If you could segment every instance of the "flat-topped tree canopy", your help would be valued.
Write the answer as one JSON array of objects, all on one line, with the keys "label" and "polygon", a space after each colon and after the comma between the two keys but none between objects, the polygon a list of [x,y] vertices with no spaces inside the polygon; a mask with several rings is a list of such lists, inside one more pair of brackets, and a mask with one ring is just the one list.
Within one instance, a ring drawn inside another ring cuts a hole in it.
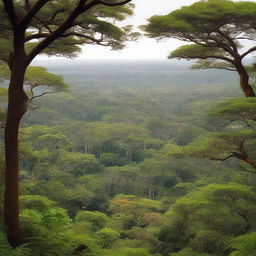
[{"label": "flat-topped tree canopy", "polygon": [[[149,19],[149,24],[145,26],[149,36],[163,38],[174,36],[178,39],[191,41],[194,37],[195,42],[203,42],[206,40],[214,45],[215,41],[214,38],[220,37],[220,31],[225,30],[224,33],[234,37],[239,37],[238,39],[246,35],[248,38],[254,39],[255,35],[256,21],[255,15],[256,7],[256,2],[236,2],[224,0],[210,0],[204,1],[197,2],[189,6],[185,6],[166,15],[158,16],[154,16]],[[237,30],[241,30],[246,34],[244,35],[237,35]],[[198,37],[199,34],[201,38]]]},{"label": "flat-topped tree canopy", "polygon": [[[42,96],[53,93],[60,92],[68,91],[69,87],[64,81],[63,77],[52,73],[48,72],[47,68],[38,66],[32,66],[27,68],[24,79],[24,85],[26,89],[26,92],[29,98],[29,104],[33,100]],[[0,64],[0,81],[9,81],[11,73],[7,65],[5,64]],[[7,102],[7,88],[0,88],[0,98],[2,94],[5,100]]]},{"label": "flat-topped tree canopy", "polygon": [[237,71],[240,77],[240,84],[243,91],[246,96],[255,96],[252,88],[249,84],[249,76],[245,69],[242,62],[244,58],[256,51],[256,46],[247,47],[249,44],[244,42],[253,42],[256,38],[256,2],[235,2],[224,0],[209,0],[197,2],[189,6],[185,6],[166,15],[160,16],[154,16],[149,19],[149,23],[143,27],[149,37],[161,39],[168,38],[174,38],[186,42],[193,43],[188,45],[182,46],[170,53],[169,58],[199,59],[208,61],[200,61],[196,68],[219,68]]},{"label": "flat-topped tree canopy", "polygon": [[[128,1],[120,1],[114,0],[98,1],[52,0],[45,0],[39,1],[28,0],[26,1],[16,1],[11,5],[8,3],[13,1],[0,1],[0,59],[6,61],[9,59],[9,54],[12,50],[13,26],[20,30],[25,29],[25,36],[24,40],[29,63],[37,54],[43,53],[50,55],[69,57],[76,57],[81,51],[80,46],[86,44],[94,44],[111,47],[113,49],[121,49],[125,46],[124,43],[130,36],[136,35],[130,31],[131,27],[127,27],[121,28],[114,24],[117,21],[122,21],[128,16],[133,14],[133,4],[121,5],[117,5]],[[74,20],[68,24],[65,24],[75,10],[77,9]],[[6,7],[11,10],[8,15]],[[77,8],[79,4],[82,6]]]}]

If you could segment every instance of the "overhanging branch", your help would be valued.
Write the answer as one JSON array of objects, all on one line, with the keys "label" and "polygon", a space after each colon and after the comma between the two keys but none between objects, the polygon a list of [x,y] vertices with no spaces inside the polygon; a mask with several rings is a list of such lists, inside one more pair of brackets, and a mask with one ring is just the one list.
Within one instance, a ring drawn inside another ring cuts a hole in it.
[{"label": "overhanging branch", "polygon": [[244,53],[241,55],[241,59],[242,59],[248,55],[249,54],[255,51],[256,51],[256,46],[255,46],[253,47],[252,47]]},{"label": "overhanging branch", "polygon": [[[88,2],[88,0],[79,0],[77,5],[66,19],[59,27],[43,40],[31,51],[27,57],[27,65],[29,65],[34,58],[53,42],[58,38],[62,36],[66,31],[72,27],[75,20],[79,15],[85,12],[91,8],[99,4],[101,4],[109,6],[114,6],[123,5],[128,3],[132,1],[130,0],[126,0],[115,2],[110,2],[99,0],[95,0]],[[37,9],[40,9],[40,6],[50,0],[40,0],[36,3],[38,3]],[[32,12],[33,6],[30,12],[31,14]],[[95,43],[97,39],[93,39]],[[27,19],[28,21],[30,16],[29,15]],[[41,5],[38,4],[40,3]]]},{"label": "overhanging branch", "polygon": [[[73,10],[71,13],[61,25],[47,37],[41,42],[31,51],[27,57],[27,65],[29,65],[34,58],[60,36],[71,27],[74,21],[79,15],[85,11],[84,6],[87,1],[88,0],[80,0],[77,5]],[[89,9],[97,4],[96,2],[95,4],[91,4]],[[94,1],[90,2],[91,3]],[[43,0],[45,1],[47,0]]]},{"label": "overhanging branch", "polygon": [[194,59],[221,59],[228,62],[233,64],[235,63],[234,60],[231,59],[227,57],[219,55],[209,55],[205,56],[196,55],[192,56],[178,56],[173,58],[179,58]]},{"label": "overhanging branch", "polygon": [[127,0],[114,2],[109,2],[105,0],[105,1],[103,0],[99,0],[99,3],[107,6],[117,6],[126,4],[130,2],[131,2],[131,0]]}]

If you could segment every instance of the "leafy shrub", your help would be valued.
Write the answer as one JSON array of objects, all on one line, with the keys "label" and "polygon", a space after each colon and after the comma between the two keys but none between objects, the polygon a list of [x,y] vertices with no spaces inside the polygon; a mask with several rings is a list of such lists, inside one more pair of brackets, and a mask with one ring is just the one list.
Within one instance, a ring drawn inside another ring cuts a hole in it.
[{"label": "leafy shrub", "polygon": [[255,255],[256,251],[256,232],[254,232],[234,238],[231,242],[231,248],[235,250],[229,255],[232,256],[251,256]]}]

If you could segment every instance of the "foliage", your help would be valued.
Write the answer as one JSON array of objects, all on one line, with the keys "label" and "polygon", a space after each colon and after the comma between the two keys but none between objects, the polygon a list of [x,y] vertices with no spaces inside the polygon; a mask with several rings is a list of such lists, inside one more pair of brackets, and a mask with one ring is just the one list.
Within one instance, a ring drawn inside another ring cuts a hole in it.
[{"label": "foliage", "polygon": [[255,96],[253,90],[248,81],[248,74],[242,60],[249,55],[256,51],[256,47],[242,47],[246,45],[246,41],[255,40],[255,25],[254,27],[255,19],[252,12],[256,7],[254,2],[218,0],[209,0],[197,2],[189,6],[184,6],[166,15],[156,16],[151,17],[148,24],[143,27],[149,37],[160,39],[165,38],[174,38],[186,42],[193,43],[187,45],[181,46],[169,54],[168,58],[193,59],[199,59],[199,62],[192,68],[216,68],[236,71],[240,77],[240,85],[246,97],[251,97]]},{"label": "foliage", "polygon": [[166,213],[169,218],[169,226],[165,227],[160,235],[160,239],[165,242],[169,250],[174,251],[183,249],[181,248],[189,247],[196,252],[209,254],[224,255],[221,253],[227,253],[226,249],[231,236],[238,236],[244,234],[249,230],[254,228],[253,216],[256,209],[254,206],[255,194],[246,187],[235,185],[212,185],[204,187],[197,191],[191,193],[177,201],[174,205],[171,206],[169,212]]},{"label": "foliage", "polygon": [[[240,99],[236,91],[231,88],[232,81],[218,85],[211,79],[211,75],[216,78],[219,71],[203,71],[198,73],[200,80],[188,69],[183,72],[185,78],[175,85],[159,80],[159,88],[155,86],[155,80],[150,81],[150,87],[143,79],[132,86],[113,84],[113,76],[101,76],[99,64],[95,64],[97,79],[79,77],[69,74],[80,68],[75,63],[73,68],[55,67],[73,82],[71,93],[63,92],[38,99],[36,103],[41,109],[29,112],[23,122],[20,137],[21,189],[20,193],[22,226],[27,243],[15,250],[3,249],[4,255],[19,255],[16,251],[27,256],[53,255],[68,256],[72,255],[161,256],[171,255],[224,256],[234,253],[254,254],[255,208],[255,186],[256,178],[252,168],[244,172],[238,161],[211,161],[205,157],[225,157],[237,147],[242,139],[246,138],[245,148],[250,156],[254,156],[254,132],[253,128],[254,98]],[[164,79],[164,66],[159,67],[160,77]],[[9,248],[3,235],[2,248]],[[3,135],[0,130],[0,145],[3,146]],[[235,120],[240,112],[244,119]],[[2,155],[0,163],[2,169],[4,160]],[[2,217],[2,203],[0,203],[0,213]],[[208,84],[204,84],[206,79],[210,79]]]},{"label": "foliage", "polygon": [[96,230],[104,228],[109,220],[109,219],[106,214],[99,212],[81,211],[79,212],[78,212],[75,218],[75,221],[78,222],[88,222],[92,224],[94,230]]},{"label": "foliage", "polygon": [[232,256],[241,256],[252,255],[255,253],[256,249],[256,245],[255,240],[256,242],[256,236],[255,232],[253,232],[251,233],[237,237],[236,238],[232,240],[231,245],[232,248],[236,250],[229,255]]},{"label": "foliage", "polygon": [[[44,54],[56,56],[75,57],[80,51],[80,45],[85,44],[98,44],[112,47],[114,49],[118,49],[122,48],[125,35],[125,30],[128,34],[127,28],[122,29],[117,27],[113,23],[114,20],[121,20],[125,19],[127,15],[131,15],[133,6],[131,5],[124,6],[118,6],[114,8],[107,6],[96,6],[88,12],[86,16],[82,14],[76,18],[76,24],[68,28],[64,37],[56,40],[43,51]],[[64,2],[58,1],[54,3],[50,2],[44,5],[37,14],[39,18],[33,17],[26,34],[26,48],[27,54],[33,52],[39,44],[61,25],[69,13],[75,8],[75,4],[71,1],[66,1]],[[5,28],[1,32],[1,40],[5,42],[0,45],[2,46],[0,58],[6,62],[8,59],[8,54],[11,50],[11,28],[6,14],[3,8],[3,3],[1,3],[0,10],[3,18],[0,26]],[[24,14],[27,13],[27,5],[20,2],[15,3],[15,7],[19,9],[20,14]]]},{"label": "foliage", "polygon": [[100,246],[104,248],[110,248],[114,241],[116,241],[119,237],[120,236],[118,232],[114,230],[107,228],[105,228],[100,230],[94,235],[97,237],[97,241]]}]

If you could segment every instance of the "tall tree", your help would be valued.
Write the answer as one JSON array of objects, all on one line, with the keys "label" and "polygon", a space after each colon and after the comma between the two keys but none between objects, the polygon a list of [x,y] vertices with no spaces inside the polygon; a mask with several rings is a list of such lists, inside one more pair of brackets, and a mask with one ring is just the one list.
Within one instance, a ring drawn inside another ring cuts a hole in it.
[{"label": "tall tree", "polygon": [[87,44],[95,44],[109,46],[115,49],[119,49],[123,47],[123,43],[126,38],[127,28],[121,29],[113,24],[112,20],[122,20],[128,15],[132,14],[132,5],[122,6],[129,3],[132,0],[34,0],[15,1],[13,0],[2,0],[0,3],[0,37],[1,43],[0,56],[1,60],[7,62],[11,73],[8,94],[8,105],[5,129],[5,155],[6,161],[5,188],[4,217],[7,230],[9,243],[14,247],[22,243],[22,237],[19,225],[19,204],[18,200],[19,190],[18,138],[18,131],[21,118],[27,112],[28,97],[24,89],[24,79],[26,70],[34,58],[42,53],[50,55],[65,56],[69,57],[78,54],[80,50],[80,45]]},{"label": "tall tree", "polygon": [[[255,93],[249,82],[249,75],[243,63],[244,59],[250,54],[256,51],[256,46],[247,47],[243,47],[244,42],[249,41],[254,41],[256,34],[256,15],[255,17],[256,6],[256,2],[235,2],[223,0],[209,0],[195,3],[190,6],[183,7],[166,15],[160,16],[154,16],[149,19],[149,24],[143,27],[149,37],[161,39],[164,38],[174,38],[186,42],[193,43],[182,46],[170,53],[169,58],[192,59],[200,59],[196,68],[216,68],[225,69],[237,72],[240,78],[240,85],[246,97],[254,97]],[[249,45],[247,42],[245,45]]]}]

